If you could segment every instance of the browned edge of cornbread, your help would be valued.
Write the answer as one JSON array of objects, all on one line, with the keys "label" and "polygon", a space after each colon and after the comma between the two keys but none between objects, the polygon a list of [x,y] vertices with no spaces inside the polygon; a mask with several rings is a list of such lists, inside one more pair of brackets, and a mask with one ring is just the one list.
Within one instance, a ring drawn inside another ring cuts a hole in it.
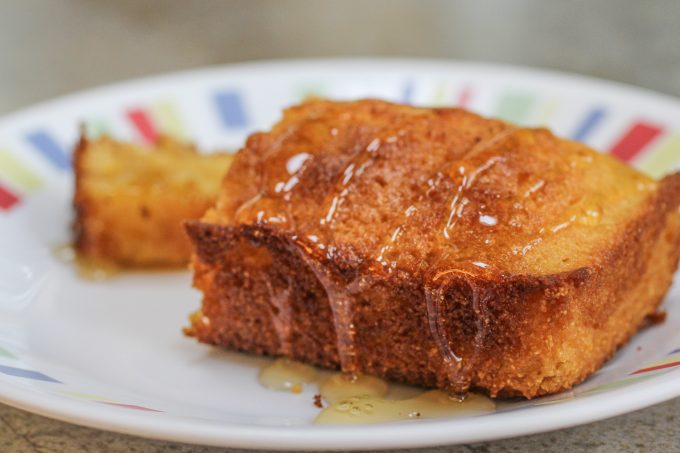
[{"label": "browned edge of cornbread", "polygon": [[[450,340],[463,357],[462,365],[471,376],[471,387],[494,396],[531,398],[568,389],[594,372],[645,323],[645,318],[656,311],[670,284],[680,256],[680,173],[665,178],[649,202],[593,262],[597,264],[554,275],[507,275],[500,279],[452,280],[445,290],[450,302],[442,315]],[[339,281],[350,280],[363,259],[341,248],[332,262],[318,255],[301,259],[301,250],[291,235],[273,227],[252,225],[222,226],[194,221],[186,225],[194,247],[194,285],[204,293],[203,312],[207,317],[196,316],[188,332],[200,341],[242,351],[272,356],[283,355],[275,320],[280,318],[281,305],[272,304],[271,293],[289,287],[291,343],[290,358],[330,368],[339,368],[334,321],[324,289],[306,263],[310,259],[320,261]],[[359,371],[391,380],[429,387],[451,388],[448,371],[429,328],[423,283],[398,273],[387,276],[377,275],[353,309]],[[475,290],[490,295],[483,321],[469,302]],[[480,341],[478,326],[484,326]]]}]

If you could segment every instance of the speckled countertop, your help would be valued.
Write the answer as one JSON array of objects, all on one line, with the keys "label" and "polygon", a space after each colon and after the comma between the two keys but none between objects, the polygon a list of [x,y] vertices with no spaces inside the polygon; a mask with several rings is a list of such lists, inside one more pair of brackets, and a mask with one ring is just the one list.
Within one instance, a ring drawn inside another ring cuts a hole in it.
[{"label": "speckled countertop", "polygon": [[[26,0],[0,3],[0,114],[58,95],[142,75],[250,59],[358,55],[410,56],[483,60],[566,70],[625,82],[680,96],[680,4],[677,0],[558,2],[538,0],[487,0],[480,2],[461,0],[392,0],[320,2],[312,0],[231,0],[120,0],[113,2],[82,0]],[[462,452],[575,452],[680,451],[680,398],[647,409],[580,427],[502,441],[428,450]],[[151,452],[156,451],[207,452],[215,449],[150,440],[71,425],[0,405],[0,452],[85,452],[98,451]]]}]

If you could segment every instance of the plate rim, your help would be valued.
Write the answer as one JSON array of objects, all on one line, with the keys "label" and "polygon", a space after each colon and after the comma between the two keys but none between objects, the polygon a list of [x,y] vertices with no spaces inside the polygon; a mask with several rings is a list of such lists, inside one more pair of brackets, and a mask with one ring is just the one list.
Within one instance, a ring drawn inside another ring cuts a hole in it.
[{"label": "plate rim", "polygon": [[[249,448],[293,449],[376,449],[420,447],[487,441],[560,429],[604,419],[650,406],[680,396],[680,370],[673,370],[621,388],[579,399],[533,408],[530,416],[517,417],[512,412],[492,414],[495,419],[493,433],[474,417],[462,419],[430,420],[407,424],[403,423],[344,427],[277,427],[231,423],[175,417],[167,413],[160,423],[153,414],[131,412],[112,407],[91,405],[85,402],[68,400],[46,393],[37,393],[18,386],[0,386],[0,402],[41,415],[84,426],[150,438],[209,445]],[[0,115],[0,130],[45,111],[64,109],[83,100],[141,89],[146,85],[168,85],[175,82],[186,82],[192,79],[239,72],[280,70],[287,67],[299,71],[309,66],[328,71],[334,66],[352,67],[368,73],[387,66],[411,70],[416,74],[423,74],[429,69],[501,72],[516,77],[541,77],[553,83],[564,81],[574,86],[601,90],[613,96],[622,95],[667,105],[674,109],[680,108],[680,98],[648,89],[614,81],[562,71],[486,62],[420,58],[349,57],[345,58],[317,58],[258,60],[157,74],[103,85],[43,101]],[[637,398],[630,398],[631,393],[636,393]]]},{"label": "plate rim", "polygon": [[[291,449],[302,450],[350,450],[420,448],[490,441],[523,436],[568,428],[610,418],[660,403],[680,394],[679,372],[669,372],[621,388],[579,399],[569,400],[532,408],[530,412],[519,417],[513,410],[476,417],[436,419],[368,425],[330,426],[294,426],[278,427],[222,422],[203,419],[192,419],[163,414],[163,421],[154,420],[155,413],[133,412],[114,407],[90,405],[83,401],[64,399],[52,394],[37,394],[20,387],[15,387],[16,397],[6,393],[4,386],[0,387],[0,402],[40,415],[83,426],[152,439],[224,447],[275,450]],[[484,417],[494,417],[492,433],[487,424],[477,422]],[[630,399],[630,393],[635,393],[645,398]]]},{"label": "plate rim", "polygon": [[[403,58],[359,56],[358,57],[254,59],[233,63],[210,65],[175,71],[162,72],[103,84],[42,100],[4,113],[0,115],[0,128],[10,127],[12,122],[34,115],[43,110],[58,108],[66,108],[66,104],[97,96],[111,95],[118,91],[125,91],[139,88],[144,85],[179,82],[193,78],[215,75],[225,72],[258,71],[277,69],[294,66],[299,69],[308,66],[327,69],[331,66],[342,65],[343,67],[356,66],[363,71],[368,66],[390,66],[403,68],[409,66],[416,68],[415,72],[422,72],[422,68],[445,70],[460,69],[468,71],[480,70],[501,72],[515,76],[539,77],[580,85],[580,87],[595,85],[600,89],[611,94],[624,94],[628,96],[640,97],[676,108],[680,105],[680,97],[627,83],[578,73],[545,68],[499,63],[487,61],[407,57]],[[377,70],[373,67],[369,70]]]}]

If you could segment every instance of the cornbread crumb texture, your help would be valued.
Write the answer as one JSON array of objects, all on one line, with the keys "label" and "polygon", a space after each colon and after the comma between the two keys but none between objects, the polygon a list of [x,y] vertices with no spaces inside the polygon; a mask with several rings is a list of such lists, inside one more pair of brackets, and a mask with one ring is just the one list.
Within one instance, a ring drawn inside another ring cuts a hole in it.
[{"label": "cornbread crumb texture", "polygon": [[193,146],[164,137],[152,147],[119,142],[107,137],[90,140],[83,136],[77,146],[74,158],[76,189],[74,198],[75,214],[75,245],[79,253],[91,259],[109,261],[125,266],[175,266],[188,262],[190,247],[182,226],[182,221],[199,218],[214,203],[221,181],[233,158],[227,153],[199,154]]}]

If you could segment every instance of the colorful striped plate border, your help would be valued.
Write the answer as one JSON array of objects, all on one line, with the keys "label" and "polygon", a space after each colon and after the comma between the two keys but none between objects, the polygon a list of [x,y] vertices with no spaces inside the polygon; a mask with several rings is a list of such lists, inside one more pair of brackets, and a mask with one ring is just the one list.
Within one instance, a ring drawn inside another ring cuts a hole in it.
[{"label": "colorful striped plate border", "polygon": [[[106,134],[122,140],[152,143],[162,134],[196,142],[204,151],[237,149],[251,131],[268,128],[280,115],[281,109],[311,95],[340,99],[375,97],[417,105],[462,107],[527,126],[548,127],[561,136],[586,143],[656,177],[680,168],[680,102],[669,97],[609,82],[544,71],[483,64],[410,60],[355,59],[266,62],[207,69],[125,83],[52,101],[0,119],[0,401],[78,423],[154,437],[227,446],[298,448],[376,448],[420,446],[525,434],[611,416],[680,395],[680,291],[675,287],[664,303],[669,313],[666,323],[641,333],[589,381],[564,394],[508,406],[493,415],[447,423],[437,421],[362,429],[348,436],[346,431],[322,429],[308,424],[313,414],[301,400],[278,399],[278,404],[291,410],[272,409],[267,416],[247,407],[242,392],[253,392],[247,397],[266,404],[268,395],[253,387],[255,368],[245,360],[216,356],[181,338],[179,330],[186,314],[199,303],[186,275],[128,276],[99,285],[77,279],[70,268],[52,257],[51,248],[68,241],[72,184],[71,153],[81,127],[91,136]],[[235,389],[224,388],[224,376],[229,376]],[[176,394],[186,388],[191,400]],[[186,370],[201,371],[201,376],[192,375]]]}]

